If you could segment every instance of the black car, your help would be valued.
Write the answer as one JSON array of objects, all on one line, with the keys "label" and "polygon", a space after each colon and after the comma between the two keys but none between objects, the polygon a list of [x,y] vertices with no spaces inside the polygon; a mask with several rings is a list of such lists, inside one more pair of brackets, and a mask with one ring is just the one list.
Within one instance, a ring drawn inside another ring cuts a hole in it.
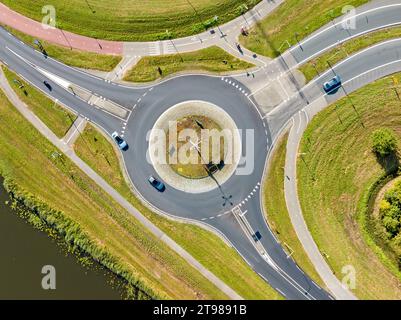
[{"label": "black car", "polygon": [[259,241],[262,237],[259,231],[256,231],[252,236],[255,242]]},{"label": "black car", "polygon": [[47,88],[49,91],[52,91],[52,87],[48,81],[47,83],[46,79],[44,82],[43,80],[43,83]]}]

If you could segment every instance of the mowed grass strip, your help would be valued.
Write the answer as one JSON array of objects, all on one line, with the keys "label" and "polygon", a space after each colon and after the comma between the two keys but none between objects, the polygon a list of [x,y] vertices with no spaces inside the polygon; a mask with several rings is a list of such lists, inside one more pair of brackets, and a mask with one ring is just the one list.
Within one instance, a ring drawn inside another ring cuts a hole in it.
[{"label": "mowed grass strip", "polygon": [[203,71],[218,74],[241,70],[243,70],[254,67],[254,65],[231,55],[224,50],[216,46],[212,46],[201,50],[186,53],[144,57],[140,59],[136,65],[125,74],[124,79],[126,81],[137,82],[148,82],[163,78],[178,72],[189,71]]},{"label": "mowed grass strip", "polygon": [[292,46],[297,44],[297,39],[301,40],[331,21],[334,18],[342,15],[342,8],[347,5],[351,5],[355,7],[359,6],[368,2],[367,0],[286,0],[269,15],[251,29],[248,36],[240,36],[240,42],[248,49],[262,55],[274,58],[279,55],[279,51],[283,52],[288,49],[288,45],[286,41]]},{"label": "mowed grass strip", "polygon": [[186,262],[176,253],[154,236],[131,215],[110,197],[66,157],[51,157],[54,152],[59,151],[19,114],[0,90],[0,174],[4,177],[6,182],[16,184],[20,190],[29,194],[38,201],[62,213],[77,224],[98,248],[94,251],[104,257],[106,253],[115,259],[112,265],[113,271],[123,275],[127,273],[133,282],[138,284],[154,297],[180,299],[226,299],[227,297],[208,280]]},{"label": "mowed grass strip", "polygon": [[392,27],[369,33],[345,42],[342,44],[311,60],[302,65],[299,69],[305,76],[307,83],[319,74],[317,73],[322,73],[329,68],[328,62],[333,65],[341,61],[351,55],[361,50],[384,41],[401,37],[401,27]]},{"label": "mowed grass strip", "polygon": [[[39,39],[47,54],[47,55],[67,65],[74,67],[86,69],[90,69],[107,72],[112,71],[118,64],[122,60],[121,56],[94,53],[81,51],[76,49],[71,49],[67,47],[56,45],[41,39]],[[9,32],[27,44],[36,48],[37,49],[33,43],[36,38],[9,27],[5,27]],[[65,46],[68,46],[67,42]]]},{"label": "mowed grass strip", "polygon": [[263,203],[266,214],[267,222],[280,241],[282,245],[285,249],[302,269],[307,274],[318,284],[324,289],[325,285],[316,271],[309,259],[300,242],[292,225],[288,212],[285,200],[284,187],[284,181],[285,173],[284,171],[286,155],[286,146],[288,138],[288,133],[285,133],[278,141],[274,150],[266,177],[263,184]]},{"label": "mowed grass strip", "polygon": [[242,6],[246,5],[249,10],[261,0],[162,0],[143,1],[123,0],[116,1],[102,0],[54,0],[50,2],[46,0],[21,0],[17,1],[11,0],[1,0],[5,5],[22,14],[38,21],[43,20],[42,8],[47,5],[53,5],[56,11],[56,21],[59,28],[94,38],[125,41],[147,41],[165,39],[167,29],[173,38],[187,36],[205,31],[205,26],[212,26],[216,24],[213,17],[218,16],[217,23],[222,24],[235,18],[243,12]]},{"label": "mowed grass strip", "polygon": [[[77,117],[76,115],[62,107],[47,97],[8,69],[4,67],[1,67],[8,81],[18,96],[43,122],[47,126],[60,138],[63,138]],[[19,83],[14,83],[15,78]],[[20,82],[24,86],[20,88]]]},{"label": "mowed grass strip", "polygon": [[[342,268],[349,265],[354,266],[356,273],[356,286],[353,291],[361,299],[401,299],[401,291],[399,266],[395,265],[374,242],[367,228],[364,202],[371,186],[386,173],[386,168],[382,167],[373,153],[371,137],[373,131],[383,127],[392,129],[401,141],[401,102],[394,91],[392,76],[379,80],[351,94],[350,96],[356,108],[356,112],[346,97],[319,113],[310,123],[302,139],[300,150],[304,159],[299,159],[297,164],[299,197],[305,219],[312,236],[337,277],[341,280],[344,276]],[[400,81],[401,75],[396,73],[395,77]]]},{"label": "mowed grass strip", "polygon": [[145,206],[134,196],[126,182],[120,168],[118,158],[115,147],[96,129],[92,126],[88,125],[83,132],[81,136],[76,142],[74,146],[76,153],[139,210],[154,223],[167,234],[195,257],[196,259],[238,293],[246,299],[281,299],[283,298],[250,268],[233,248],[229,247],[217,236],[197,226],[172,221],[152,212]]}]

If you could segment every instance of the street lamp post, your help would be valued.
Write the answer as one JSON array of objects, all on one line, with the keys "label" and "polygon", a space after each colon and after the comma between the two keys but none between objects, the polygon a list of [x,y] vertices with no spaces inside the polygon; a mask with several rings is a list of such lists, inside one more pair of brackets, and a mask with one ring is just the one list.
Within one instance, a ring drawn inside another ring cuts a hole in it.
[{"label": "street lamp post", "polygon": [[44,52],[44,48],[40,41],[38,39],[34,39],[33,43],[35,44],[42,53]]},{"label": "street lamp post", "polygon": [[318,76],[320,76],[320,74],[318,70],[315,62],[312,62],[312,64]]},{"label": "street lamp post", "polygon": [[336,26],[334,20],[334,14],[333,10],[330,10],[329,13],[330,18],[333,25],[333,27],[334,25],[336,29]]},{"label": "street lamp post", "polygon": [[88,7],[92,12],[94,15],[96,12],[93,7],[92,7],[88,1],[89,0],[85,0]]},{"label": "street lamp post", "polygon": [[301,50],[303,51],[303,48],[299,41],[298,36],[299,36],[298,32],[294,32],[296,33],[294,35],[297,42]]},{"label": "street lamp post", "polygon": [[341,124],[343,124],[342,119],[340,117],[338,111],[339,107],[336,103],[335,108],[336,114]]},{"label": "street lamp post", "polygon": [[217,27],[221,35],[220,37],[222,38],[226,36],[221,29],[218,23],[219,16],[218,18],[217,14],[214,18],[215,23],[216,21]]},{"label": "street lamp post", "polygon": [[304,158],[305,153],[299,153],[299,154],[301,158],[301,159],[306,167],[313,181],[315,180],[315,178],[313,172],[312,172]]},{"label": "street lamp post", "polygon": [[13,79],[13,82],[20,88],[18,89],[23,89],[24,87],[24,86],[21,81],[17,79]]},{"label": "street lamp post", "polygon": [[166,35],[167,37],[170,41],[175,50],[179,56],[182,62],[184,62],[184,60],[174,43],[172,39],[172,35],[171,34],[168,30],[167,28],[166,31]]},{"label": "street lamp post", "polygon": [[[204,27],[202,28],[206,29],[205,25],[202,20],[196,9],[192,3],[191,4],[190,0],[186,0],[187,2],[193,10],[196,13],[194,14],[198,17],[200,24]],[[198,36],[198,37],[201,43],[203,43],[203,41],[199,35]]]},{"label": "street lamp post", "polygon": [[[190,140],[189,142],[190,142],[193,148],[197,151],[200,158],[202,162],[203,166],[209,177],[213,179],[217,185],[222,195],[222,198],[224,201],[222,205],[224,208],[228,202],[232,207],[234,205],[233,204],[231,200],[232,196],[232,195],[227,196],[224,192],[220,184],[216,178],[214,177],[213,173],[207,166],[207,162],[203,159],[201,151],[199,147],[199,142],[195,143]],[[202,129],[204,129],[203,125],[199,121],[195,120],[195,123]]]},{"label": "street lamp post", "polygon": [[360,115],[357,110],[356,107],[353,102],[351,98],[346,90],[342,84],[341,87],[346,96],[351,104],[354,110],[357,115],[360,122],[363,128],[364,127],[365,127]]},{"label": "street lamp post", "polygon": [[56,160],[60,160],[61,164],[64,166],[65,166],[64,157],[63,159],[63,154],[61,154],[61,153],[57,151],[53,151],[50,156],[51,156],[52,159],[56,161]]},{"label": "street lamp post", "polygon": [[241,4],[239,7],[240,12],[245,21],[248,26],[249,26],[249,24],[245,16],[245,14],[248,10],[248,6],[245,4]]},{"label": "street lamp post", "polygon": [[397,89],[398,82],[398,78],[397,78],[393,76],[392,78],[393,84],[393,90],[394,90],[396,95],[398,99],[399,100],[400,100],[400,96]]},{"label": "street lamp post", "polygon": [[329,60],[326,60],[326,62],[330,68],[332,72],[333,72],[336,77],[337,75],[331,64]]}]

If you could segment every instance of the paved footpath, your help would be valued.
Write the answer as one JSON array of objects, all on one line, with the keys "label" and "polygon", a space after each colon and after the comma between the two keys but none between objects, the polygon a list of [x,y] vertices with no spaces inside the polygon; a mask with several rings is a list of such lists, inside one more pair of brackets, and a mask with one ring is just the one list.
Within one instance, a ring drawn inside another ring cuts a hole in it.
[{"label": "paved footpath", "polygon": [[58,138],[19,98],[10,86],[3,72],[0,67],[0,86],[9,100],[24,117],[44,136],[55,146],[60,150],[76,165],[120,205],[132,215],[157,238],[163,242],[183,258],[189,264],[230,298],[236,300],[242,300],[243,298],[221,280],[202,265],[191,255],[144,216],[123,197],[82,160],[78,157],[70,146],[61,139]]},{"label": "paved footpath", "polygon": [[24,16],[10,9],[2,3],[0,3],[0,23],[11,27],[34,37],[37,37],[50,42],[67,47],[91,52],[107,54],[121,55],[123,52],[123,43],[113,41],[99,40],[79,35],[74,34],[70,32],[54,28],[45,29],[42,24]]},{"label": "paved footpath", "polygon": [[316,113],[325,108],[328,104],[325,98],[321,97],[306,108],[298,113],[293,119],[293,124],[288,138],[285,168],[285,198],[290,218],[298,238],[302,244],[310,260],[318,273],[332,294],[339,300],[355,300],[356,298],[352,292],[342,285],[338,278],[333,273],[316,244],[310,232],[304,219],[298,197],[297,184],[296,161],[297,163],[299,145],[305,130],[310,120]]},{"label": "paved footpath", "polygon": [[30,35],[59,45],[84,51],[107,54],[124,55],[122,56],[134,57],[180,53],[198,50],[204,48],[214,45],[218,45],[236,56],[259,65],[264,64],[271,59],[261,57],[257,57],[251,52],[244,48],[242,54],[236,47],[236,43],[242,27],[248,28],[265,17],[273,10],[285,0],[263,0],[251,10],[246,13],[227,23],[213,29],[214,33],[208,31],[197,35],[171,40],[147,42],[124,42],[101,40],[95,39],[54,28],[45,29],[41,23],[26,17],[12,10],[0,2],[0,23],[7,25],[13,28]]}]

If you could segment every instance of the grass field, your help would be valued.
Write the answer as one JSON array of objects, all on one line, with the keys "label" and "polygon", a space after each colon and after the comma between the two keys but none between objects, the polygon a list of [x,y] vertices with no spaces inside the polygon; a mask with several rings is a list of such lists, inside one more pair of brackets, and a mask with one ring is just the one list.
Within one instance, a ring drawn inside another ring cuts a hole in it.
[{"label": "grass field", "polygon": [[[347,265],[352,265],[356,271],[356,287],[354,291],[358,297],[366,299],[401,299],[401,274],[396,263],[387,257],[383,251],[373,240],[373,235],[369,232],[366,211],[366,199],[372,187],[389,169],[388,165],[381,165],[372,151],[371,135],[374,130],[385,127],[393,130],[401,140],[401,103],[394,91],[392,77],[387,77],[367,86],[350,95],[358,113],[353,108],[348,100],[344,99],[322,111],[312,120],[305,133],[301,144],[300,153],[304,153],[304,161],[298,161],[298,186],[300,201],[308,227],[321,252],[328,257],[327,261],[338,278],[343,279],[342,268]],[[397,79],[401,80],[401,74],[396,74]]]},{"label": "grass field", "polygon": [[116,151],[106,138],[91,125],[87,126],[82,135],[75,143],[75,150],[80,157],[86,162],[127,199],[139,210],[161,229],[195,257],[200,262],[242,296],[247,299],[282,299],[282,297],[254,272],[243,260],[234,249],[230,248],[217,236],[199,227],[193,225],[174,222],[152,212],[146,207],[135,197],[126,183],[119,166],[119,162]]},{"label": "grass field", "polygon": [[[39,39],[44,48],[49,56],[67,65],[80,68],[97,70],[106,72],[114,69],[123,58],[119,56],[100,54],[82,51],[52,44],[44,40]],[[9,27],[5,27],[9,32],[27,44],[33,46],[33,42],[36,38]]]},{"label": "grass field", "polygon": [[286,205],[284,191],[284,179],[285,175],[284,171],[288,133],[285,133],[277,143],[273,153],[269,167],[271,168],[268,172],[263,184],[263,199],[264,207],[269,225],[280,241],[282,245],[293,258],[300,267],[318,284],[324,289],[325,285],[316,271],[305,252],[296,234],[291,222]]},{"label": "grass field", "polygon": [[240,70],[243,70],[254,67],[254,65],[245,61],[236,58],[217,46],[213,46],[208,48],[197,51],[187,53],[145,57],[141,58],[135,66],[124,75],[124,80],[134,82],[145,82],[157,80],[178,72],[187,71],[204,71],[217,74]]},{"label": "grass field", "polygon": [[[26,103],[29,107],[59,138],[63,138],[77,117],[76,115],[55,103],[23,80],[14,73],[3,67],[3,71],[10,84],[21,100]],[[16,79],[25,86],[20,90],[19,84],[14,83],[13,79]]]},{"label": "grass field", "polygon": [[321,73],[329,68],[327,61],[332,65],[333,65],[344,59],[348,56],[382,41],[401,37],[401,27],[394,27],[377,31],[355,38],[344,43],[309,61],[300,67],[299,69],[305,76],[307,82],[308,82],[317,76],[317,72]]},{"label": "grass field", "polygon": [[42,14],[42,7],[50,4],[54,6],[56,10],[57,27],[76,33],[92,37],[105,39],[131,41],[145,41],[162,39],[166,38],[166,30],[169,30],[173,37],[181,37],[204,31],[204,25],[212,26],[215,22],[213,18],[218,15],[218,23],[223,23],[233,19],[241,14],[240,6],[245,4],[250,8],[257,4],[260,0],[178,0],[162,0],[142,1],[122,0],[118,1],[98,0],[54,0],[50,3],[46,0],[33,1],[29,0],[0,0],[6,5],[20,13],[41,22],[45,14]]},{"label": "grass field", "polygon": [[[342,8],[346,5],[358,6],[368,2],[367,0],[287,0],[272,13],[251,29],[249,36],[240,36],[240,42],[247,48],[257,53],[270,57],[278,57],[279,51],[283,52],[288,49],[287,41],[292,45],[297,44],[297,39],[301,40],[331,21],[335,17],[342,15]],[[296,39],[295,33],[298,34]]]},{"label": "grass field", "polygon": [[[96,246],[94,253],[101,260],[105,257],[112,256],[114,260],[109,266],[122,275],[128,275],[134,284],[138,284],[154,297],[184,299],[197,299],[201,298],[224,299],[226,296],[178,255],[149,232],[139,222],[112,199],[78,168],[65,157],[54,159],[51,155],[57,149],[23,118],[0,91],[0,175],[5,178],[5,182],[15,184],[26,194],[28,203],[42,203],[36,206],[36,210],[42,210],[45,205],[55,210],[58,217],[61,213],[77,225],[74,230],[67,233],[69,243],[73,242],[78,231],[84,232]],[[75,245],[82,245],[78,240]]]}]

